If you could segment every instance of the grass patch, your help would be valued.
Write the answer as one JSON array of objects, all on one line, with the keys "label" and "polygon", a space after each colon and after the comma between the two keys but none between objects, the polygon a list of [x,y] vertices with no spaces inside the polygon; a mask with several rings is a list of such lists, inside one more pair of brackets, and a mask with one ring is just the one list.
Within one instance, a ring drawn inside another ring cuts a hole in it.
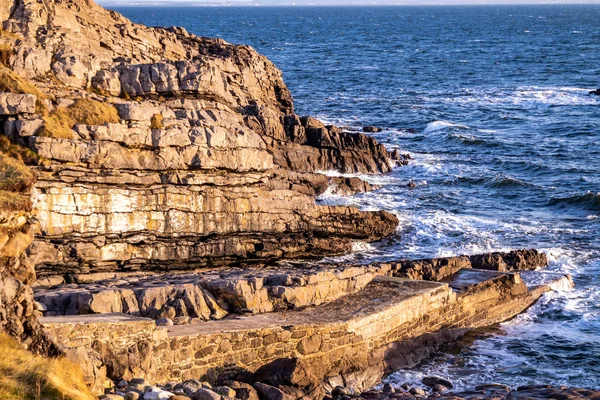
[{"label": "grass patch", "polygon": [[36,153],[30,149],[26,147],[20,146],[11,142],[6,136],[0,135],[0,153],[23,162],[26,165],[43,165],[46,161],[40,156]]},{"label": "grass patch", "polygon": [[35,181],[35,176],[23,162],[19,160],[0,153],[0,190],[15,192],[24,192],[29,190]]},{"label": "grass patch", "polygon": [[23,400],[90,400],[95,399],[85,384],[80,367],[63,358],[49,359],[34,355],[25,350],[12,338],[3,332],[0,336],[0,399]]},{"label": "grass patch", "polygon": [[89,99],[77,99],[74,104],[69,107],[58,107],[52,112],[43,117],[44,122],[44,126],[39,136],[47,137],[69,139],[74,139],[74,133],[72,129],[76,124],[93,125],[103,125],[109,123],[118,123],[120,120],[116,108],[111,104]]},{"label": "grass patch", "polygon": [[14,47],[9,44],[0,44],[0,64],[2,64],[8,66],[10,61],[10,57],[12,54],[13,48]]},{"label": "grass patch", "polygon": [[74,118],[70,114],[66,107],[58,107],[52,112],[43,116],[43,120],[44,124],[42,129],[38,135],[42,137],[50,137],[60,139],[74,139],[74,133],[72,129],[76,122]]},{"label": "grass patch", "polygon": [[154,114],[151,119],[151,129],[163,129],[164,125],[163,122],[163,118],[162,114],[158,113],[156,114]]},{"label": "grass patch", "polygon": [[31,170],[24,164],[18,153],[16,153],[16,157],[12,157],[6,154],[0,152],[0,211],[30,211],[32,206],[29,191],[31,187],[35,182],[35,176]]},{"label": "grass patch", "polygon": [[48,97],[36,87],[31,81],[20,76],[13,71],[5,67],[0,66],[0,92],[7,92],[19,94],[31,94],[36,96],[36,112],[41,113],[46,113],[46,108],[44,101]]},{"label": "grass patch", "polygon": [[29,80],[22,77],[8,68],[2,67],[0,70],[0,92],[7,92],[21,94],[32,94],[37,96],[38,100],[45,100],[47,97]]},{"label": "grass patch", "polygon": [[[27,212],[31,211],[32,203],[29,194],[24,194],[4,191],[0,189],[0,212],[13,212],[22,211]],[[4,399],[1,396],[0,394],[0,399]]]}]

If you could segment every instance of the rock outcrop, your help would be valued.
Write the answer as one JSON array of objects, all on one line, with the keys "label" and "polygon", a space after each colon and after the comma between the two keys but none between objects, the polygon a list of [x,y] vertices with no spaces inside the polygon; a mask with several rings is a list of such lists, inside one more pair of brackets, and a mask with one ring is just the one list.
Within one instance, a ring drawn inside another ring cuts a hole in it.
[{"label": "rock outcrop", "polygon": [[[27,93],[17,105],[15,94],[5,95],[0,103],[5,121],[5,132],[13,141],[28,146],[49,162],[36,170],[39,179],[32,193],[41,230],[29,252],[40,276],[68,273],[139,270],[174,270],[284,258],[312,257],[349,252],[353,240],[375,241],[393,233],[398,220],[387,212],[361,212],[353,208],[318,206],[314,198],[333,185],[345,193],[373,188],[357,179],[329,178],[316,172],[322,170],[380,173],[406,161],[398,152],[390,153],[373,138],[358,132],[349,132],[294,113],[293,102],[278,69],[248,46],[233,46],[221,40],[196,37],[179,28],[146,28],[85,0],[63,2],[46,0],[39,2],[8,2],[12,12],[2,23],[14,46],[7,65],[22,77],[32,79],[45,95],[46,112],[36,110],[36,98]],[[73,118],[73,125],[57,132],[50,124],[71,111],[70,107],[77,98],[87,98],[116,107],[119,123],[85,124]]]}]

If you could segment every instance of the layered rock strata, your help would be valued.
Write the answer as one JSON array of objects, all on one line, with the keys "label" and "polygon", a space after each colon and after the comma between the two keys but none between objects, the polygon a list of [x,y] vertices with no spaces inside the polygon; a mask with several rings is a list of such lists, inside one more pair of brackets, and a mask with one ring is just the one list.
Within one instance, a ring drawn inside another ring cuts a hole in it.
[{"label": "layered rock strata", "polygon": [[343,192],[372,189],[358,179],[328,178],[315,172],[321,170],[380,173],[406,161],[397,151],[390,153],[372,138],[361,133],[346,131],[294,113],[293,102],[278,69],[251,48],[191,35],[179,28],[161,29],[141,26],[85,0],[63,2],[46,0],[39,2],[4,1],[11,14],[4,16],[3,29],[14,38],[8,66],[23,77],[31,79],[46,93],[46,99],[37,98],[50,110],[59,109],[66,114],[76,99],[87,98],[115,106],[119,121],[95,125],[77,123],[58,136],[47,129],[50,120],[34,108],[37,100],[27,95],[28,106],[9,104],[12,95],[5,95],[5,132],[13,141],[26,145],[48,160],[47,166],[37,169],[38,179],[33,195],[41,232],[29,252],[40,275],[121,270],[173,270],[277,258],[313,257],[349,252],[353,240],[374,241],[393,233],[398,220],[386,212],[361,212],[353,208],[317,206],[314,197],[333,185]]},{"label": "layered rock strata", "polygon": [[368,265],[331,265],[323,264],[282,266],[257,268],[237,268],[206,270],[200,272],[163,274],[151,273],[141,274],[137,273],[79,274],[44,278],[36,284],[36,300],[42,304],[45,316],[122,313],[156,319],[168,318],[177,325],[224,318],[230,314],[271,312],[320,305],[361,290],[377,276],[389,276],[413,279],[439,281],[464,269],[476,268],[499,271],[516,270],[533,270],[547,266],[547,256],[534,250],[520,250],[506,253],[492,253],[484,255],[463,256],[420,260],[406,260]]}]

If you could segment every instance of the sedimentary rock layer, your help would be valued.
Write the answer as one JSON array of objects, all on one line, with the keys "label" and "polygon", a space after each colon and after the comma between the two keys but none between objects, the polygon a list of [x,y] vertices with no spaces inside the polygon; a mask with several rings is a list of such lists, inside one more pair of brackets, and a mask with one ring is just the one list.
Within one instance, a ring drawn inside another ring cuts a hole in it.
[{"label": "sedimentary rock layer", "polygon": [[[13,48],[8,53],[8,67],[43,90],[37,96],[25,95],[17,105],[14,94],[0,94],[0,115],[4,121],[4,133],[13,140],[34,150],[48,162],[37,168],[38,182],[32,194],[41,230],[29,252],[40,275],[121,270],[173,270],[277,258],[312,257],[349,252],[353,240],[378,240],[393,233],[398,220],[387,212],[361,212],[353,208],[318,206],[314,198],[332,185],[344,193],[373,189],[356,178],[328,178],[315,172],[326,169],[349,173],[381,173],[407,161],[398,151],[389,152],[373,138],[358,132],[349,132],[294,113],[293,102],[279,71],[272,63],[249,47],[232,45],[217,39],[199,38],[179,28],[149,28],[136,24],[87,0],[26,2],[4,0],[11,13],[2,17],[5,35],[1,39]],[[58,131],[54,125],[82,98],[111,105],[117,111],[104,124],[98,114],[92,123],[78,123]]]},{"label": "sedimentary rock layer", "polygon": [[[504,272],[508,269],[530,270],[546,266],[545,255],[534,250],[520,250],[507,253],[495,253],[479,255],[361,265],[293,264],[274,267],[232,268],[168,274],[146,273],[109,273],[79,274],[44,278],[36,284],[36,300],[44,306],[45,316],[120,313],[143,316],[155,319],[168,318],[178,325],[205,320],[221,319],[231,313],[260,313],[321,305],[361,290],[377,276],[388,276],[439,281],[455,275],[463,269],[477,268]],[[488,260],[485,264],[479,260]]]}]

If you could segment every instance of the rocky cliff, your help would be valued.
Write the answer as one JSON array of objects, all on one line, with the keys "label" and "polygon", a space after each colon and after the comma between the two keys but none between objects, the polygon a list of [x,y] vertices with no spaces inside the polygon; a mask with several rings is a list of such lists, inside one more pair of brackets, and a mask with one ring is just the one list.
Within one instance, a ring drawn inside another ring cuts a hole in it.
[{"label": "rocky cliff", "polygon": [[34,83],[43,95],[37,95],[37,105],[5,117],[5,134],[15,141],[33,149],[49,163],[36,169],[38,180],[32,193],[41,230],[29,252],[39,275],[138,269],[182,269],[291,257],[312,257],[350,251],[352,240],[376,240],[393,233],[398,220],[386,212],[360,212],[354,208],[318,206],[314,197],[333,185],[345,192],[370,189],[369,185],[357,179],[327,178],[316,170],[381,173],[405,161],[398,151],[391,153],[369,136],[346,131],[294,113],[293,101],[278,69],[248,46],[234,46],[221,40],[196,37],[179,28],[147,28],[85,0],[57,1],[2,1],[4,56],[9,69]]}]

